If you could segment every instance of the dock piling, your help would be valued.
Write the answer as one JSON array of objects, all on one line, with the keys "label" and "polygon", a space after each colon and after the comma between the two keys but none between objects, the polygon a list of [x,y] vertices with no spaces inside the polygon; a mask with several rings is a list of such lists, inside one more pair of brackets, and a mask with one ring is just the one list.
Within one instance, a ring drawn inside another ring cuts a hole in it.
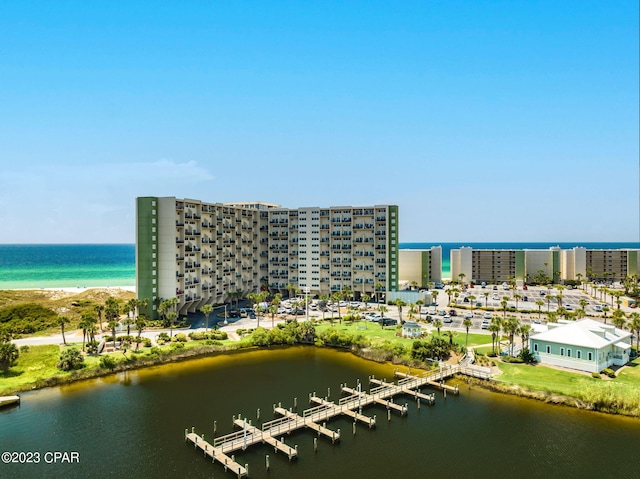
[{"label": "dock piling", "polygon": [[269,459],[269,455],[267,454],[265,458],[265,460],[266,470],[269,471],[270,467]]},{"label": "dock piling", "polygon": [[317,438],[313,438],[313,442],[314,452],[317,452]]}]

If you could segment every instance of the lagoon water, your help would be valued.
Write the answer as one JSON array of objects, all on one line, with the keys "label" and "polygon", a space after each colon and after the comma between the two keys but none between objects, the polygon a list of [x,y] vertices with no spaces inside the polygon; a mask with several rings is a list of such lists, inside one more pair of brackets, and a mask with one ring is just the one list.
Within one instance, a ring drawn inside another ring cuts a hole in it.
[{"label": "lagoon water", "polygon": [[[365,384],[368,374],[391,379],[394,367],[362,360],[344,352],[314,348],[297,347],[232,354],[166,365],[24,394],[21,407],[0,412],[0,451],[79,452],[79,464],[0,464],[0,477],[35,478],[137,477],[142,478],[233,478],[219,464],[212,464],[183,440],[185,428],[193,426],[212,440],[214,419],[217,423],[218,435],[232,432],[232,416],[240,414],[256,421],[256,409],[261,408],[261,422],[272,419],[272,404],[280,402],[291,408],[295,396],[301,409],[306,408],[310,391],[326,396],[329,387],[332,399],[337,401],[339,383],[354,385],[359,377]],[[364,414],[377,415],[378,425],[373,431],[359,424],[353,437],[351,420],[332,419],[326,426],[342,430],[342,441],[335,445],[320,437],[318,452],[313,452],[313,433],[303,430],[285,438],[288,445],[299,444],[299,459],[291,462],[267,446],[254,446],[235,455],[239,463],[249,463],[251,478],[361,478],[460,477],[481,478],[498,477],[563,478],[639,477],[635,456],[640,433],[640,421],[571,409],[461,386],[461,395],[444,397],[438,392],[435,406],[418,408],[410,398],[400,397],[398,401],[409,403],[409,415],[403,418],[394,413],[389,423],[383,406],[365,407]],[[265,471],[265,455],[270,454],[271,471]]]}]

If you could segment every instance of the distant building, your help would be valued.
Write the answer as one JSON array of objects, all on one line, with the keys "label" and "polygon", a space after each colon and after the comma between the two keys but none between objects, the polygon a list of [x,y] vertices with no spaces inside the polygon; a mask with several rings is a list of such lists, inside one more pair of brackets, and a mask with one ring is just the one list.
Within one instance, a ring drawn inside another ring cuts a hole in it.
[{"label": "distant building", "polygon": [[402,336],[406,338],[419,338],[422,334],[422,329],[420,325],[415,322],[411,321],[406,321],[402,326]]},{"label": "distant building", "polygon": [[529,341],[530,350],[540,363],[574,369],[589,372],[599,372],[613,365],[622,366],[628,362],[631,348],[630,339],[631,333],[591,319],[586,318],[576,321],[568,321],[562,320],[557,323],[549,323],[546,331],[539,332],[530,336]]},{"label": "distant building", "polygon": [[416,285],[420,288],[427,287],[429,283],[436,283],[442,281],[442,246],[434,246],[429,249],[401,249],[399,252],[399,268],[400,274],[399,279],[401,284]]},{"label": "distant building", "polygon": [[543,275],[555,282],[571,280],[599,279],[609,281],[618,281],[629,275],[640,275],[640,265],[638,258],[640,250],[636,249],[604,250],[589,250],[581,246],[564,250],[556,246],[548,249],[524,249],[520,250],[498,249],[474,249],[470,247],[462,247],[458,249],[452,249],[450,253],[451,279],[457,281],[462,273],[464,281],[499,283],[511,281],[526,282],[534,280],[539,275]]},{"label": "distant building", "polygon": [[224,303],[237,290],[244,294],[262,289],[287,294],[289,289],[308,291],[310,295],[329,294],[349,289],[355,297],[398,289],[398,242],[399,212],[395,205],[320,207],[289,209],[274,204],[254,202],[230,203],[208,203],[193,199],[178,199],[174,197],[139,197],[136,204],[136,282],[138,298],[150,298],[147,314],[154,317],[159,300],[177,297],[177,313],[185,314],[199,310],[203,305]]}]

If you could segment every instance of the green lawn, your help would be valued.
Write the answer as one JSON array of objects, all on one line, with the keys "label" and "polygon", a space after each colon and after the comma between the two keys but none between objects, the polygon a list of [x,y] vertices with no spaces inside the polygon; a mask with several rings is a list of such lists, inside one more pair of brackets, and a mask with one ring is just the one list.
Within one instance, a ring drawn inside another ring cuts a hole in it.
[{"label": "green lawn", "polygon": [[[360,334],[371,340],[374,345],[379,344],[387,340],[397,342],[407,347],[411,347],[415,339],[403,338],[395,334],[400,330],[395,327],[390,326],[382,328],[379,324],[365,321],[350,323],[343,321],[341,324],[336,320],[332,326],[338,330],[347,332],[351,334]],[[486,344],[491,342],[491,335],[469,333],[468,346],[472,347],[481,344]],[[466,341],[466,332],[455,332],[454,342],[464,346]],[[317,334],[331,327],[330,322],[326,321],[315,325]],[[441,328],[440,333],[442,337],[447,329]],[[433,330],[430,334],[437,335],[437,331]]]},{"label": "green lawn", "polygon": [[584,374],[565,371],[538,365],[508,364],[497,361],[497,365],[504,374],[493,377],[498,381],[519,386],[528,389],[575,397],[592,403],[613,404],[622,409],[639,412],[640,408],[640,359],[636,359],[613,380],[596,379]]},{"label": "green lawn", "polygon": [[14,389],[24,384],[34,383],[34,382],[63,374],[56,366],[60,356],[61,348],[57,345],[42,345],[40,346],[30,346],[27,351],[21,350],[17,363],[10,369],[7,375],[0,375],[0,396],[3,391]]}]

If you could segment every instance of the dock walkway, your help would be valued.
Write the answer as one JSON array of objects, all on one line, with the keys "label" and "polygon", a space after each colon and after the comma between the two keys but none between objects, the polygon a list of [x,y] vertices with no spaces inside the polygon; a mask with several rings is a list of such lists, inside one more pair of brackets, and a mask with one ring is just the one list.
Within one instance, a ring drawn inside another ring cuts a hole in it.
[{"label": "dock walkway", "polygon": [[[419,408],[421,400],[434,405],[435,393],[425,394],[419,390],[423,387],[431,386],[442,389],[445,399],[447,391],[459,394],[458,386],[451,386],[444,384],[445,380],[456,374],[463,374],[486,379],[491,377],[490,370],[474,366],[458,366],[444,365],[435,371],[430,371],[417,375],[396,371],[395,376],[399,378],[396,384],[370,377],[369,382],[374,386],[367,392],[363,391],[359,380],[356,389],[341,384],[341,394],[347,394],[336,403],[309,393],[309,402],[316,405],[304,410],[301,415],[291,409],[274,406],[273,411],[281,417],[263,423],[261,428],[254,427],[250,420],[233,417],[233,424],[241,430],[214,438],[212,444],[205,440],[205,434],[195,434],[194,428],[185,430],[185,440],[191,443],[213,462],[219,462],[224,468],[236,474],[238,478],[249,476],[249,467],[236,462],[233,452],[245,450],[256,443],[268,444],[273,447],[275,452],[281,452],[291,460],[297,457],[297,445],[292,447],[285,443],[284,436],[303,428],[309,428],[316,432],[318,437],[323,436],[335,442],[340,440],[340,428],[335,431],[326,427],[326,422],[336,416],[345,415],[353,418],[353,433],[355,434],[357,421],[361,422],[371,428],[376,426],[376,416],[370,417],[362,414],[362,408],[372,404],[379,404],[385,406],[390,420],[392,409],[405,416],[408,411],[408,404],[401,405],[394,402],[394,396],[401,394],[408,395],[416,399]],[[266,456],[266,467],[269,468],[269,456]],[[318,445],[314,438],[314,448]]]}]

